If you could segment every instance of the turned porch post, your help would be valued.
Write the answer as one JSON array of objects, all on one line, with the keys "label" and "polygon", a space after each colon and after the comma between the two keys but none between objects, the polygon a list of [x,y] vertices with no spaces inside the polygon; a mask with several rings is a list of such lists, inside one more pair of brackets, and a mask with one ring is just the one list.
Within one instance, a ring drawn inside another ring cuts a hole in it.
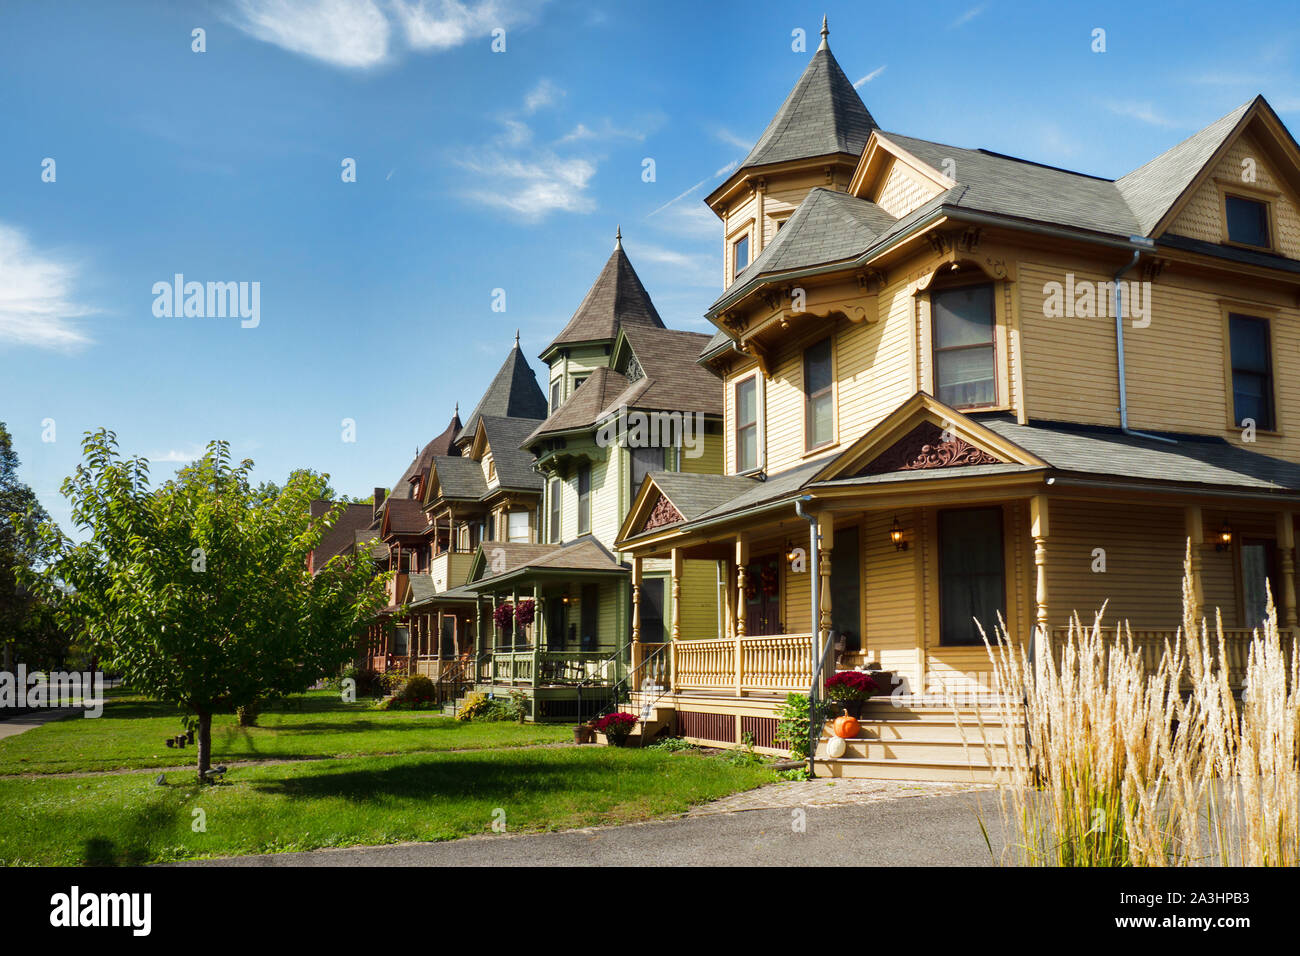
[{"label": "turned porch post", "polygon": [[1279,619],[1284,627],[1293,628],[1297,627],[1297,618],[1295,572],[1295,545],[1294,516],[1292,511],[1283,511],[1277,515],[1277,548],[1281,573],[1281,595],[1274,597],[1283,603],[1284,607],[1279,607]]},{"label": "turned porch post", "polygon": [[1046,495],[1038,494],[1030,499],[1031,533],[1034,543],[1034,562],[1036,570],[1035,605],[1035,636],[1044,642],[1045,646],[1049,647],[1048,597],[1046,564],[1047,554],[1046,542],[1049,531],[1048,518],[1048,500]]},{"label": "turned porch post", "polygon": [[631,632],[632,645],[631,656],[631,665],[634,671],[639,665],[642,652],[641,647],[641,610],[640,605],[643,568],[643,559],[639,556],[634,556],[632,562],[632,609]]},{"label": "turned porch post", "polygon": [[1190,564],[1191,605],[1189,609],[1192,623],[1198,630],[1202,620],[1204,604],[1202,582],[1202,554],[1204,542],[1204,524],[1201,507],[1197,505],[1190,505],[1184,508],[1185,530],[1190,550],[1189,556]]},{"label": "turned porch post", "polygon": [[745,590],[746,586],[746,566],[749,560],[749,539],[747,534],[742,533],[737,536],[735,548],[735,561],[737,572],[736,597],[736,611],[735,616],[736,626],[735,633],[738,638],[746,636],[746,618],[747,614]]},{"label": "turned porch post", "polygon": [[834,521],[833,514],[828,511],[818,514],[818,532],[820,543],[817,572],[820,576],[819,599],[819,631],[817,644],[820,652],[824,656],[832,627],[831,568],[831,554],[834,536]]}]

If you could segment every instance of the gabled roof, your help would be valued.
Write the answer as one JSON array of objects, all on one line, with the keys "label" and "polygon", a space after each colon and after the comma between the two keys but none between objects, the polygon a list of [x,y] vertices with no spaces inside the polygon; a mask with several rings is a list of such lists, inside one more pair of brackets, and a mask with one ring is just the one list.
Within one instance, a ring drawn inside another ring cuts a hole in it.
[{"label": "gabled roof", "polygon": [[464,457],[440,457],[433,460],[431,468],[431,481],[436,481],[438,497],[452,499],[478,501],[487,494],[487,486],[481,464],[473,459]]},{"label": "gabled roof", "polygon": [[636,325],[663,328],[663,323],[650,297],[622,248],[621,231],[616,239],[615,249],[569,322],[540,355],[545,361],[553,351],[562,345],[586,342],[612,341],[623,325]]},{"label": "gabled roof", "polygon": [[858,157],[877,124],[831,52],[827,40],[828,30],[823,20],[821,43],[799,79],[739,169],[839,153]]},{"label": "gabled roof", "polygon": [[895,225],[897,220],[874,202],[822,187],[816,187],[809,191],[800,204],[766,247],[735,279],[738,284],[760,275],[852,258],[862,252]]},{"label": "gabled roof", "polygon": [[[331,557],[351,551],[354,547],[357,533],[368,529],[373,519],[373,507],[367,504],[347,504],[335,522],[323,535],[318,545],[312,553],[312,569],[317,572]],[[322,500],[311,502],[311,515],[319,518],[333,507],[333,502]]]},{"label": "gabled roof", "polygon": [[382,522],[381,533],[385,536],[395,535],[399,536],[418,535],[423,533],[429,525],[419,501],[407,498],[395,498],[391,496],[386,503],[384,516]]},{"label": "gabled roof", "polygon": [[481,435],[490,447],[496,470],[496,475],[501,488],[534,491],[541,491],[545,485],[543,477],[533,466],[534,456],[520,446],[540,423],[535,418],[507,418],[484,415],[480,422]]},{"label": "gabled roof", "polygon": [[1137,219],[1141,235],[1148,235],[1225,142],[1232,136],[1255,101],[1244,104],[1147,163],[1117,180],[1116,186]]},{"label": "gabled roof", "polygon": [[[473,580],[464,585],[467,590],[484,591],[515,579],[544,576],[557,577],[567,574],[590,575],[624,575],[630,573],[629,567],[619,562],[615,555],[589,535],[565,544],[529,545],[517,545],[505,553],[505,569]],[[505,547],[505,543],[485,542],[475,560],[475,570],[482,569],[486,556],[498,547]],[[532,557],[526,557],[528,550],[533,552]]]},{"label": "gabled roof", "polygon": [[601,414],[610,404],[632,384],[627,377],[602,365],[594,370],[578,389],[553,413],[523,440],[522,444],[527,447],[546,435],[561,433],[593,426],[600,420]]},{"label": "gabled roof", "polygon": [[547,412],[547,400],[538,384],[534,372],[521,352],[517,334],[515,344],[486,391],[466,421],[464,427],[455,438],[459,446],[473,438],[480,419],[485,415],[512,418],[545,419]]},{"label": "gabled roof", "polygon": [[626,390],[604,408],[601,417],[616,412],[619,406],[645,410],[694,412],[721,416],[723,412],[723,389],[721,381],[713,372],[696,364],[695,359],[709,338],[707,334],[680,330],[628,327],[623,329],[614,350],[615,366],[632,373],[631,357],[635,358],[640,374]]}]

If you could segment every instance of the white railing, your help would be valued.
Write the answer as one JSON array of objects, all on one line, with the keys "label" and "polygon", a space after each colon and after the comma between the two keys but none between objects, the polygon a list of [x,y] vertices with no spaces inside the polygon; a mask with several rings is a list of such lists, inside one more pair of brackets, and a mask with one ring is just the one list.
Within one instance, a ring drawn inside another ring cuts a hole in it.
[{"label": "white railing", "polygon": [[811,680],[812,661],[811,634],[749,636],[725,639],[681,640],[673,645],[673,685],[676,690],[725,690],[740,696],[752,692],[807,691]]}]

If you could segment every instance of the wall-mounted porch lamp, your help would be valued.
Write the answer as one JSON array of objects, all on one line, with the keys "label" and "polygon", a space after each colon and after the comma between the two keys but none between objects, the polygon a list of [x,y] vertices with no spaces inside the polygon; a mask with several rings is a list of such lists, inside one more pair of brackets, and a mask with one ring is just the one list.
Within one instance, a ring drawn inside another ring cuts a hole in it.
[{"label": "wall-mounted porch lamp", "polygon": [[1218,534],[1218,539],[1215,546],[1216,551],[1226,551],[1230,549],[1232,541],[1233,533],[1232,529],[1225,519]]},{"label": "wall-mounted porch lamp", "polygon": [[904,538],[904,532],[896,516],[893,519],[889,532],[889,536],[897,551],[905,551],[908,547],[908,543]]}]

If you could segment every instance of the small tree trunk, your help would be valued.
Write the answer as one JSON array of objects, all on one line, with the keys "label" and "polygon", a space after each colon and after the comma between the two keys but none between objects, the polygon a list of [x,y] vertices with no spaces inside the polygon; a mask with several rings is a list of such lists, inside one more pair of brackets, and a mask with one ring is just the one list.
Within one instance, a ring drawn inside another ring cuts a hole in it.
[{"label": "small tree trunk", "polygon": [[211,714],[201,711],[198,715],[199,724],[196,737],[197,751],[197,761],[198,779],[200,783],[205,782],[207,773],[210,768],[211,752]]}]

